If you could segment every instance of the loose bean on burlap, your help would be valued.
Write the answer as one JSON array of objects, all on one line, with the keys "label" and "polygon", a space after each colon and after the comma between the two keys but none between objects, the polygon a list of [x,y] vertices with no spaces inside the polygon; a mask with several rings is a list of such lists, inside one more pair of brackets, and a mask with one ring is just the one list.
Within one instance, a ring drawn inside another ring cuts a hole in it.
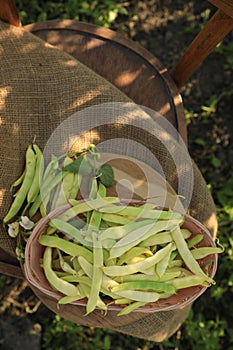
[{"label": "loose bean on burlap", "polygon": [[[0,195],[0,218],[1,222],[0,247],[10,255],[15,256],[15,240],[8,237],[6,230],[3,225],[3,218],[8,210],[12,199],[10,191],[11,184],[21,173],[24,167],[24,161],[25,151],[29,143],[35,138],[38,145],[43,148],[55,129],[75,112],[80,111],[91,106],[114,102],[131,102],[125,95],[108,82],[72,57],[44,42],[21,28],[14,27],[0,21],[0,141],[0,172],[1,176]],[[112,311],[104,315],[97,309],[91,315],[83,316],[84,308],[72,305],[61,305],[59,310],[54,300],[32,287],[35,293],[48,308],[65,318],[77,324],[96,327],[110,328],[119,332],[137,337],[155,341],[162,341],[173,334],[187,317],[190,307],[164,312],[149,313],[135,312],[129,315],[117,317],[117,312]],[[114,137],[128,137],[148,147],[160,161],[169,184],[176,190],[177,182],[174,166],[166,149],[162,150],[162,146],[159,140],[151,136],[147,131],[127,124],[127,119],[122,118],[118,123],[94,128],[85,139],[83,143],[97,142]],[[188,209],[189,213],[205,224],[213,234],[216,234],[216,220],[214,204],[201,174],[194,163],[194,186],[190,205]],[[95,139],[97,134],[99,139]]]}]

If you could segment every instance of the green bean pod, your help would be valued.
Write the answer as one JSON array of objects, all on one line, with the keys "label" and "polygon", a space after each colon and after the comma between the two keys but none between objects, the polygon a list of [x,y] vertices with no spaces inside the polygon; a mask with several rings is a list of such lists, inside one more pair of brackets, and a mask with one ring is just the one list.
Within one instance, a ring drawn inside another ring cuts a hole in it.
[{"label": "green bean pod", "polygon": [[39,194],[36,199],[33,203],[29,209],[29,216],[30,218],[33,217],[40,208],[41,204],[43,204],[42,201],[41,195]]},{"label": "green bean pod", "polygon": [[190,249],[194,247],[203,240],[204,236],[204,234],[198,234],[196,235],[192,238],[193,239],[188,240],[187,244],[189,248]]},{"label": "green bean pod", "polygon": [[[72,189],[74,178],[74,173],[68,172],[67,173],[63,178],[62,183],[62,187],[66,200],[70,199],[70,197]],[[65,167],[66,165],[74,163],[73,162],[73,160],[69,157],[67,156],[64,160],[63,166]]]},{"label": "green bean pod", "polygon": [[93,255],[91,251],[84,247],[79,245],[72,242],[70,242],[56,236],[41,235],[38,240],[39,243],[43,245],[55,248],[57,248],[72,256],[73,257],[78,256],[80,255],[85,257],[88,261],[92,263],[93,261]]},{"label": "green bean pod", "polygon": [[[171,233],[167,231],[167,232],[156,233],[148,238],[141,242],[140,243],[139,245],[145,247],[157,245],[168,244],[166,243],[172,242],[172,238]],[[189,238],[191,236],[191,232],[187,230],[183,230],[183,228],[181,231],[185,239]]]},{"label": "green bean pod", "polygon": [[50,221],[50,226],[57,229],[59,231],[66,234],[68,237],[73,239],[77,242],[83,244],[81,245],[92,247],[93,245],[93,243],[89,241],[86,240],[82,232],[71,224],[57,218],[55,218]]},{"label": "green bean pod", "polygon": [[70,283],[63,280],[56,275],[52,268],[52,248],[50,247],[46,247],[44,252],[43,259],[43,267],[45,275],[48,281],[53,288],[62,293],[69,296],[74,296],[78,295],[78,292],[77,287]]},{"label": "green bean pod", "polygon": [[155,302],[159,300],[160,296],[161,296],[160,293],[154,292],[139,291],[131,290],[122,290],[114,293],[120,296],[125,298],[130,299],[133,301],[138,301],[147,303],[151,302]]},{"label": "green bean pod", "polygon": [[75,173],[73,179],[72,190],[71,188],[70,197],[68,198],[72,199],[76,199],[77,195],[78,197],[78,191],[79,193],[80,186],[82,179],[82,175],[78,173]]},{"label": "green bean pod", "polygon": [[148,256],[153,256],[153,254],[150,249],[143,247],[133,247],[120,256],[117,262],[117,265],[122,265],[128,261],[134,258],[139,257],[141,256],[139,255],[145,255],[145,257]]},{"label": "green bean pod", "polygon": [[212,254],[219,254],[223,252],[224,251],[223,248],[219,247],[198,247],[200,248],[195,248],[190,251],[192,255],[196,260],[205,258],[206,257]]},{"label": "green bean pod", "polygon": [[214,280],[205,274],[196,260],[193,256],[189,249],[187,244],[182,234],[180,227],[176,227],[171,233],[173,239],[176,245],[178,251],[186,266],[196,275],[198,275],[206,278],[206,281],[214,284]]},{"label": "green bean pod", "polygon": [[[74,176],[74,173],[66,171],[62,177],[60,183],[57,184],[54,189],[54,195],[52,199],[51,200],[51,210],[55,210],[54,209],[63,205],[67,204],[70,197],[70,195],[72,188]],[[66,156],[63,162],[62,168],[63,167],[64,168],[68,165],[73,163],[73,160],[68,156]]]},{"label": "green bean pod", "polygon": [[[100,291],[106,295],[110,296],[111,298],[115,299],[116,297],[114,294],[109,291],[109,284],[118,284],[107,276],[103,274],[102,277],[102,282],[101,286]],[[89,277],[90,281],[92,280],[93,276],[93,268],[92,264],[87,261],[84,257],[80,256],[79,255],[78,260],[86,275]]]},{"label": "green bean pod", "polygon": [[141,273],[136,273],[131,275],[127,275],[119,277],[114,278],[115,281],[119,283],[121,283],[133,281],[156,281],[163,282],[168,281],[175,278],[180,276],[182,271],[178,270],[167,269],[161,279],[154,271],[153,275],[148,275]]},{"label": "green bean pod", "polygon": [[68,221],[76,216],[80,214],[86,213],[93,210],[97,210],[102,207],[109,205],[109,203],[114,202],[119,202],[119,198],[115,197],[107,197],[103,198],[97,198],[92,200],[88,200],[84,202],[71,199],[69,202],[72,206],[71,208],[67,210],[62,214],[59,217],[61,220]]},{"label": "green bean pod", "polygon": [[93,241],[93,265],[92,282],[91,286],[90,293],[86,307],[86,316],[96,308],[99,297],[100,289],[101,289],[102,279],[103,271],[102,273],[103,259],[103,253],[100,239],[98,239],[97,233],[93,231],[92,233]]},{"label": "green bean pod", "polygon": [[151,257],[147,258],[142,261],[132,264],[128,265],[116,266],[107,266],[103,267],[103,270],[106,275],[111,276],[122,276],[132,274],[148,268],[152,267],[162,259],[170,250],[172,246],[172,243],[169,243],[169,244],[159,250]]},{"label": "green bean pod", "polygon": [[84,298],[86,296],[83,294],[81,294],[79,286],[78,288],[77,286],[78,294],[74,296],[65,296],[59,299],[58,304],[65,305],[65,304],[69,304]]},{"label": "green bean pod", "polygon": [[154,224],[154,220],[146,219],[145,220],[139,221],[131,222],[128,224],[121,226],[116,226],[110,227],[104,230],[100,233],[102,241],[110,239],[110,240],[115,239],[113,240],[118,240],[129,234],[131,232],[135,231],[135,230],[150,224]]},{"label": "green bean pod", "polygon": [[123,225],[133,222],[136,219],[133,217],[125,216],[117,215],[119,214],[114,214],[102,213],[102,219],[107,222],[110,223]]},{"label": "green bean pod", "polygon": [[148,291],[165,292],[169,294],[173,294],[176,292],[176,288],[171,284],[163,282],[157,281],[152,281],[145,280],[141,281],[135,281],[127,282],[119,284],[116,286],[112,287],[111,292],[116,293],[122,290],[131,290]]},{"label": "green bean pod", "polygon": [[179,225],[179,220],[175,219],[174,220],[164,221],[158,221],[148,225],[143,226],[136,230],[131,232],[120,240],[111,248],[110,253],[110,257],[112,258],[117,257],[121,255],[128,250],[142,241],[155,234],[169,229],[172,229],[178,225]]},{"label": "green bean pod", "polygon": [[174,251],[176,248],[175,244],[173,244],[170,251],[168,252],[166,256],[157,263],[155,267],[155,272],[159,275],[160,279],[164,274],[169,264],[169,262],[172,251]]},{"label": "green bean pod", "polygon": [[146,305],[147,303],[148,302],[139,301],[135,301],[137,302],[132,302],[128,305],[123,308],[117,315],[117,316],[121,316],[126,315],[139,308],[142,306]]},{"label": "green bean pod", "polygon": [[14,187],[18,187],[23,181],[23,180],[25,176],[26,170],[25,168],[22,174],[21,174],[19,178],[15,180],[11,187],[11,189],[12,191]]},{"label": "green bean pod", "polygon": [[179,277],[169,281],[168,282],[173,285],[176,289],[177,290],[181,289],[195,286],[200,285],[204,286],[209,287],[209,283],[207,282],[206,281],[205,277],[200,275],[189,275],[191,276],[187,276],[179,278]]},{"label": "green bean pod", "polygon": [[14,217],[15,217],[21,208],[27,196],[27,194],[30,188],[33,181],[34,175],[35,173],[36,159],[34,151],[33,152],[32,147],[31,145],[27,148],[26,155],[26,170],[24,178],[21,186],[7,214],[3,219],[4,223],[5,223],[9,221]]},{"label": "green bean pod", "polygon": [[39,147],[35,144],[33,144],[33,149],[35,150],[36,156],[36,167],[34,177],[30,188],[27,195],[27,202],[30,203],[34,202],[39,194],[41,181],[43,175],[44,169],[44,159],[43,154]]},{"label": "green bean pod", "polygon": [[52,180],[56,174],[59,170],[59,158],[53,155],[51,156],[51,160],[45,168],[45,169],[42,180],[42,184],[46,187]]},{"label": "green bean pod", "polygon": [[131,217],[144,219],[165,220],[171,220],[175,219],[180,220],[181,223],[184,219],[183,215],[177,212],[154,209],[155,205],[155,204],[150,203],[146,203],[138,207],[130,205],[126,206],[120,206],[112,205],[105,209],[99,209],[106,214],[117,214],[122,216]]},{"label": "green bean pod", "polygon": [[57,254],[58,252],[60,266],[63,271],[71,274],[76,275],[76,271],[72,268],[70,264],[66,261],[65,260],[62,255],[60,250],[58,248],[57,250]]}]

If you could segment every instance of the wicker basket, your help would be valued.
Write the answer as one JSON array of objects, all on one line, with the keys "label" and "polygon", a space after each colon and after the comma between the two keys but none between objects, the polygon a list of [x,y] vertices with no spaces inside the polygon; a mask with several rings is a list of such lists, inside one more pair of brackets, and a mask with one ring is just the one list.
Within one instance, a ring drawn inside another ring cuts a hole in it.
[{"label": "wicker basket", "polygon": [[[57,292],[51,288],[44,274],[43,269],[40,264],[45,247],[41,245],[38,241],[39,236],[44,232],[50,220],[58,216],[70,207],[69,205],[65,205],[65,206],[58,208],[52,212],[46,217],[40,220],[33,231],[27,243],[25,251],[25,258],[24,269],[27,280],[34,286],[47,295],[48,295],[58,301],[62,297],[61,293]],[[208,287],[200,286],[196,286],[194,287],[190,287],[178,290],[177,294],[171,296],[153,303],[150,303],[133,311],[135,312],[154,312],[172,310],[188,305],[198,298],[202,294],[203,294]],[[195,219],[187,215],[181,228],[185,228],[192,232],[191,238],[197,234],[202,233],[204,234],[204,238],[198,246],[204,246],[215,247],[215,244],[208,230],[199,222]],[[199,264],[203,270],[208,266],[208,271],[204,271],[212,278],[214,277],[217,267],[217,254],[212,254],[207,257],[199,260]],[[106,300],[104,301],[108,304],[108,310],[120,311],[125,305],[119,305],[111,304],[112,299]],[[85,299],[73,302],[72,304],[85,307],[87,300]]]}]

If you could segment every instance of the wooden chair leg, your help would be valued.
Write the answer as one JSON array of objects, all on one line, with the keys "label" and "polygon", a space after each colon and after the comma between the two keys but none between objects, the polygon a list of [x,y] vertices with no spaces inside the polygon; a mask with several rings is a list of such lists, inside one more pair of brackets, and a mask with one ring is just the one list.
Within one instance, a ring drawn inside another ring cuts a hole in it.
[{"label": "wooden chair leg", "polygon": [[218,10],[209,21],[204,28],[194,40],[181,58],[176,66],[171,73],[172,76],[179,90],[202,63],[205,59],[212,51],[216,46],[233,28],[233,18],[221,10]]}]

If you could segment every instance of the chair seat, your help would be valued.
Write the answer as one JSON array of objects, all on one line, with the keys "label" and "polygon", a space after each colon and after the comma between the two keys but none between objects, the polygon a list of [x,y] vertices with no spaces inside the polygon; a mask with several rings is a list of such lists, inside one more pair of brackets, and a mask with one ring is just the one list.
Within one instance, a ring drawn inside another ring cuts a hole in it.
[{"label": "chair seat", "polygon": [[24,28],[45,41],[62,50],[71,55],[117,87],[136,103],[156,111],[165,117],[179,132],[186,143],[187,140],[186,129],[182,101],[179,93],[175,84],[165,68],[158,59],[138,44],[130,39],[112,30],[87,23],[70,20],[53,20],[49,21],[27,25]]}]

